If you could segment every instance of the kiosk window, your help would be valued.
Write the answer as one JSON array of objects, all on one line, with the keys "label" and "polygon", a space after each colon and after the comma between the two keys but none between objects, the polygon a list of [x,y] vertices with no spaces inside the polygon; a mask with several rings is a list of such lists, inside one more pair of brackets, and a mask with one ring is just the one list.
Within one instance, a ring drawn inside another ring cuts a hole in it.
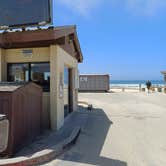
[{"label": "kiosk window", "polygon": [[29,81],[29,65],[27,64],[10,64],[8,67],[8,81],[11,82],[25,82]]},{"label": "kiosk window", "polygon": [[50,91],[50,64],[48,63],[23,63],[21,64],[8,64],[8,81],[11,82],[25,82],[32,81],[37,84],[43,87],[43,91],[48,92]]},{"label": "kiosk window", "polygon": [[36,83],[43,87],[43,90],[46,91],[50,91],[50,64],[48,63],[31,63],[31,80]]}]

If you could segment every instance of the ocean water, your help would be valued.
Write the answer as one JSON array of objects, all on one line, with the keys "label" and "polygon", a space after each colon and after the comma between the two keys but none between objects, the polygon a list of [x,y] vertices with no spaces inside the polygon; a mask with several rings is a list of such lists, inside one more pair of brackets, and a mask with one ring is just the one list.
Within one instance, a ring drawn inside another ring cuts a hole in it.
[{"label": "ocean water", "polygon": [[[141,84],[141,87],[146,87],[146,82],[148,81],[144,80],[110,80],[110,85],[112,88],[117,87],[134,87],[138,88]],[[162,86],[162,87],[166,85],[166,83],[162,80],[150,80],[153,86]]]}]

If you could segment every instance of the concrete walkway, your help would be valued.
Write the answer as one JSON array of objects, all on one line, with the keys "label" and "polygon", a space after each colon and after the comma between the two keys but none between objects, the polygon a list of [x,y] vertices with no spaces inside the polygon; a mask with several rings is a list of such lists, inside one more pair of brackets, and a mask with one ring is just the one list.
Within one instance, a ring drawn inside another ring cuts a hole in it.
[{"label": "concrete walkway", "polygon": [[89,165],[112,166],[166,166],[166,99],[166,95],[157,93],[152,94],[142,93],[126,93],[90,94],[86,93],[84,94],[80,94],[80,101],[87,101],[91,103],[95,106],[94,112],[90,113],[81,113],[87,116],[88,114],[88,118],[83,128],[80,136],[75,146],[66,152],[57,159],[46,164],[46,166],[84,166]]},{"label": "concrete walkway", "polygon": [[3,166],[24,166],[39,165],[47,162],[53,159],[54,159],[61,154],[72,145],[75,144],[76,141],[80,133],[82,125],[84,127],[87,119],[87,116],[80,116],[80,113],[76,112],[73,113],[69,115],[67,119],[65,119],[65,121],[64,125],[61,129],[57,131],[47,132],[41,136],[39,136],[37,140],[36,138],[33,143],[19,151],[13,158],[7,159],[0,159],[0,165]]},{"label": "concrete walkway", "polygon": [[30,157],[31,156],[43,150],[48,149],[48,150],[55,146],[60,144],[63,140],[68,139],[73,131],[76,127],[80,127],[80,128],[85,125],[87,118],[87,116],[80,116],[78,112],[74,112],[66,118],[63,126],[59,131],[55,132],[50,131],[46,132],[42,135],[37,138],[33,143],[28,146],[27,146],[20,151],[15,155],[15,157],[26,156]]}]

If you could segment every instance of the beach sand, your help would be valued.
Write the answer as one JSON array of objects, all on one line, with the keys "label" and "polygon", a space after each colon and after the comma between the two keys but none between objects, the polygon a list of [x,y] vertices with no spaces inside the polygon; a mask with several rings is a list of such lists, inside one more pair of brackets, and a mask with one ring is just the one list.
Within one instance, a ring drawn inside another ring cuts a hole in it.
[{"label": "beach sand", "polygon": [[130,88],[131,89],[127,88],[123,89],[124,88],[112,88],[114,89],[110,89],[110,92],[130,92],[134,93],[139,92],[139,89],[136,89],[132,88],[134,89]]},{"label": "beach sand", "polygon": [[[121,87],[117,88],[110,88],[110,92],[133,92],[133,93],[142,91],[143,92],[141,87],[141,91],[139,88],[135,88],[129,87],[130,88],[124,87],[126,88]],[[158,92],[158,88],[154,88],[154,91],[152,92],[152,90],[150,90],[151,93],[154,93]],[[164,93],[164,87],[162,87],[162,92],[159,93]],[[146,93],[147,92],[148,92],[147,88],[144,88]]]}]

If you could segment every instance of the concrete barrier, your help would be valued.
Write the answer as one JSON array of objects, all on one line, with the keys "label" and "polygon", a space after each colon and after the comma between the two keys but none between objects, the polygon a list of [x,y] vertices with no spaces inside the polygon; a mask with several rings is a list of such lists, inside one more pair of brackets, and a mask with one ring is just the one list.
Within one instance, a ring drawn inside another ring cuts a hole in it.
[{"label": "concrete barrier", "polygon": [[0,153],[5,151],[7,147],[8,143],[8,139],[9,127],[9,122],[6,118],[6,116],[0,114]]}]

